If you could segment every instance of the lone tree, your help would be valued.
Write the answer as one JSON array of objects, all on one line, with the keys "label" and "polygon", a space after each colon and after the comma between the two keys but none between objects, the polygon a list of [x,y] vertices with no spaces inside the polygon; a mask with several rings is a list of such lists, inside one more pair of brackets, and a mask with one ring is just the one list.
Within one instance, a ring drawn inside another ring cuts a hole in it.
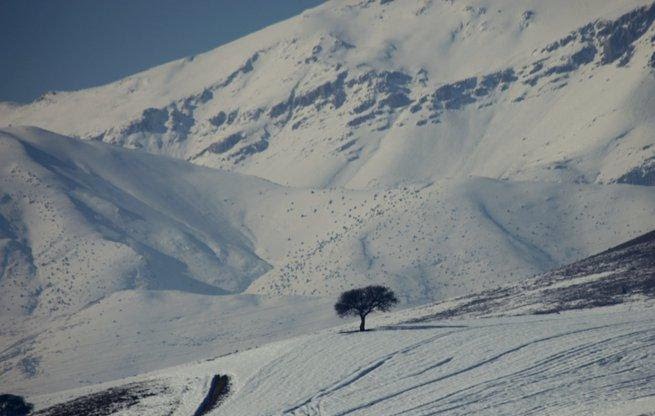
[{"label": "lone tree", "polygon": [[362,288],[353,289],[342,293],[334,307],[336,312],[339,317],[354,316],[359,316],[361,320],[360,325],[360,331],[365,331],[365,319],[368,314],[375,310],[386,312],[390,310],[398,301],[393,291],[389,288],[384,286],[373,285]]}]

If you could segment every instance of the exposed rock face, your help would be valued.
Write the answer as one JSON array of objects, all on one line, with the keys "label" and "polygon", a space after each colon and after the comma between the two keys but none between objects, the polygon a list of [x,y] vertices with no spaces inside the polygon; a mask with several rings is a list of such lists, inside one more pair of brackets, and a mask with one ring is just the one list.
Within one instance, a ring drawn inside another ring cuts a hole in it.
[{"label": "exposed rock face", "polygon": [[[544,35],[516,56],[496,62],[492,57],[505,51],[497,49],[489,54],[494,64],[444,70],[419,57],[436,47],[451,60],[465,54],[481,55],[474,45],[490,41],[485,37],[504,24],[511,24],[518,38],[529,38],[547,18],[540,8],[511,10],[511,20],[495,20],[502,13],[490,13],[491,8],[415,1],[401,7],[398,2],[374,1],[332,7],[329,15],[335,20],[303,28],[303,19],[311,20],[312,12],[298,18],[299,31],[288,30],[277,40],[258,45],[233,61],[222,59],[212,63],[225,66],[218,76],[170,99],[148,103],[114,125],[75,135],[184,159],[194,163],[261,176],[281,184],[324,186],[335,180],[342,184],[354,181],[365,187],[379,178],[354,180],[351,176],[364,169],[376,152],[395,138],[405,138],[406,147],[414,146],[412,138],[432,136],[434,142],[419,144],[428,150],[459,148],[457,134],[469,135],[468,128],[477,124],[469,139],[483,142],[486,132],[500,129],[487,123],[536,106],[543,111],[577,85],[598,90],[597,80],[602,76],[610,82],[635,69],[635,56],[649,67],[644,72],[650,75],[655,65],[654,43],[655,3],[634,9],[611,7],[613,19],[578,18],[568,34]],[[507,179],[536,179],[524,172],[539,163],[539,169],[549,171],[547,180],[582,182],[651,182],[640,163],[653,155],[644,152],[630,159],[621,173],[598,174],[599,167],[582,167],[572,154],[563,154],[561,160],[531,160],[518,169],[508,165],[491,172],[470,168],[480,164],[480,160],[463,162],[467,167],[454,167],[457,172]],[[411,33],[395,36],[394,18],[418,23],[423,15],[433,20],[438,13],[453,13],[452,27],[426,40],[426,51],[419,48]],[[298,181],[299,173],[286,175],[267,166],[284,163],[282,154],[298,160],[321,160],[323,177],[316,180]],[[389,28],[389,37],[366,39],[349,28],[360,15],[371,15]],[[532,128],[525,120],[523,130],[508,132],[507,143],[519,136],[528,139]],[[379,182],[394,185],[398,182],[435,179],[433,172],[426,178],[416,175]],[[527,156],[544,151],[551,141],[544,139],[539,150],[520,151]],[[49,94],[39,104],[59,101],[62,94]],[[591,116],[590,124],[611,110],[604,108]],[[165,72],[165,80],[180,68],[174,67]],[[334,151],[345,144],[353,142],[347,151]],[[182,63],[193,67],[201,57]],[[393,150],[397,154],[412,153],[412,149]],[[439,155],[425,153],[425,158],[430,161]],[[196,75],[200,77],[209,72],[206,67]],[[596,131],[589,137],[601,137]]]},{"label": "exposed rock face", "polygon": [[652,157],[644,162],[643,165],[635,167],[630,171],[616,180],[617,183],[626,183],[636,185],[655,186],[655,157]]},{"label": "exposed rock face", "polygon": [[218,142],[214,143],[207,148],[208,151],[215,153],[224,153],[233,148],[237,143],[246,137],[240,132],[233,134]]},{"label": "exposed rock face", "polygon": [[596,37],[602,42],[602,53],[601,64],[607,64],[619,60],[620,65],[624,65],[628,63],[634,50],[633,42],[642,36],[649,28],[655,19],[655,3],[649,7],[640,8],[622,16],[617,20],[610,22],[604,22],[598,25],[596,33]]}]

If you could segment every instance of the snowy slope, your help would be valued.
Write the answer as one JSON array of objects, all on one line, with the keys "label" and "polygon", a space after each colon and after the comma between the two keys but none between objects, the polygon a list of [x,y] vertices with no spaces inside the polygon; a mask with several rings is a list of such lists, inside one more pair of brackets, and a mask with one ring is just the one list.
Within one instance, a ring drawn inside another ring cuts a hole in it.
[{"label": "snowy slope", "polygon": [[[193,414],[208,393],[212,377],[217,374],[229,376],[228,389],[211,415],[346,415],[421,415],[434,414],[465,415],[473,413],[484,415],[650,415],[655,406],[654,363],[651,358],[655,347],[653,248],[655,233],[651,232],[609,250],[501,291],[484,292],[462,299],[390,313],[370,319],[368,332],[357,332],[355,323],[267,344],[254,349],[111,382],[47,395],[30,395],[43,416],[85,407],[123,415],[174,415]],[[134,400],[130,402],[116,400],[124,390]],[[326,304],[314,308],[329,313],[331,308]],[[165,348],[153,345],[148,351],[160,351]],[[617,286],[625,286],[618,294],[612,290]],[[473,318],[482,314],[495,317]],[[559,303],[559,308],[546,309]]]},{"label": "snowy slope", "polygon": [[558,313],[564,310],[589,308],[633,302],[655,297],[655,230],[598,254],[546,273],[520,282],[493,290],[457,298],[425,309],[427,316],[421,320],[439,318],[506,315]]},{"label": "snowy slope", "polygon": [[332,295],[344,289],[374,281],[390,284],[406,299],[420,301],[468,293],[551,268],[601,250],[655,227],[655,189],[642,187],[561,185],[499,182],[485,179],[436,183],[420,187],[358,191],[339,189],[318,190],[285,188],[258,179],[197,167],[188,163],[95,143],[83,143],[36,129],[15,129],[2,132],[2,223],[3,227],[2,304],[6,312],[43,315],[75,310],[115,292],[128,289],[178,290],[200,294],[251,293],[283,295]]},{"label": "snowy slope", "polygon": [[[116,412],[121,415],[187,415],[195,412],[209,388],[209,381],[215,373],[230,376],[229,394],[210,415],[424,415],[433,414],[468,415],[473,413],[481,415],[650,415],[655,406],[654,365],[652,358],[655,330],[652,303],[630,308],[620,307],[542,316],[426,322],[419,324],[401,323],[392,315],[376,319],[378,327],[366,333],[331,330],[271,344],[252,350],[198,363],[194,363],[107,384],[49,395],[29,397],[45,415],[51,414],[57,404],[65,408],[67,400],[86,401],[97,409],[106,409],[108,405],[94,400],[109,388],[140,386],[137,403]],[[417,312],[403,316],[418,318]]]},{"label": "snowy slope", "polygon": [[194,163],[252,174],[287,185],[319,187],[341,185],[357,188],[474,175],[494,178],[594,183],[623,182],[653,184],[655,82],[654,35],[655,4],[647,0],[548,1],[442,0],[370,1],[331,1],[303,14],[206,53],[166,64],[102,87],[46,95],[40,100],[24,106],[9,104],[0,106],[0,125],[35,125],[63,134],[98,140],[190,160]]},{"label": "snowy slope", "polygon": [[198,168],[176,161],[127,151],[96,143],[83,144],[76,140],[35,129],[3,130],[0,137],[0,163],[2,187],[1,223],[2,239],[3,312],[49,314],[76,309],[117,291],[138,288],[180,290],[204,294],[240,292],[253,280],[271,267],[253,253],[253,245],[246,229],[237,222],[239,210],[226,203],[234,193],[244,194],[273,187],[263,181]]}]

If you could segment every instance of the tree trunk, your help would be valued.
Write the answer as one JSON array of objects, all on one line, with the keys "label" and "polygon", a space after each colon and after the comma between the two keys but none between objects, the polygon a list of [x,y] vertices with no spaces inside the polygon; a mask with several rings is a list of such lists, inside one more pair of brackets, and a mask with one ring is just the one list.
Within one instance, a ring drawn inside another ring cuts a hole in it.
[{"label": "tree trunk", "polygon": [[362,315],[359,317],[361,318],[360,327],[360,331],[365,331],[365,317],[366,316]]}]

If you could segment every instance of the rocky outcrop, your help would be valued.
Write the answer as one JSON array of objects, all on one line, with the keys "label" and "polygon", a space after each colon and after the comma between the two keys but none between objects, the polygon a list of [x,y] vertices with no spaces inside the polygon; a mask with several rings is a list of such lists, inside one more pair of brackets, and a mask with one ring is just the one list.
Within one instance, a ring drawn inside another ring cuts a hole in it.
[{"label": "rocky outcrop", "polygon": [[651,157],[645,161],[642,165],[635,167],[631,170],[620,177],[614,182],[618,183],[624,183],[636,185],[655,186],[655,157]]},{"label": "rocky outcrop", "polygon": [[[554,90],[565,86],[575,73],[605,65],[628,66],[634,53],[635,43],[647,33],[655,18],[655,4],[633,10],[612,21],[600,20],[587,24],[534,52],[534,61],[438,84],[432,83],[426,70],[420,69],[414,76],[400,70],[376,70],[364,65],[346,69],[341,64],[342,55],[356,47],[336,34],[324,34],[297,63],[297,67],[312,68],[297,80],[288,74],[290,89],[285,99],[268,105],[260,103],[250,108],[234,104],[208,115],[200,110],[207,103],[216,103],[219,92],[239,87],[235,83],[239,78],[253,72],[266,51],[257,51],[221,81],[190,97],[176,101],[163,108],[148,108],[136,119],[119,128],[105,132],[95,138],[116,144],[166,153],[168,148],[183,152],[187,160],[196,160],[199,156],[207,157],[201,163],[217,164],[228,169],[267,149],[288,127],[293,131],[312,128],[328,114],[340,123],[339,140],[346,141],[360,129],[367,129],[373,132],[389,129],[404,111],[409,110],[409,122],[416,126],[425,126],[429,123],[440,123],[445,113],[488,107],[499,101],[518,103],[539,94],[544,88]],[[639,167],[619,180],[631,183],[651,183],[649,167]],[[185,150],[179,150],[190,137],[202,137],[204,149],[199,152],[192,146]],[[528,10],[521,15],[521,26],[524,30],[536,17],[535,12]],[[650,59],[649,65],[655,69],[655,52]],[[308,82],[314,78],[323,80],[319,83]]]}]

